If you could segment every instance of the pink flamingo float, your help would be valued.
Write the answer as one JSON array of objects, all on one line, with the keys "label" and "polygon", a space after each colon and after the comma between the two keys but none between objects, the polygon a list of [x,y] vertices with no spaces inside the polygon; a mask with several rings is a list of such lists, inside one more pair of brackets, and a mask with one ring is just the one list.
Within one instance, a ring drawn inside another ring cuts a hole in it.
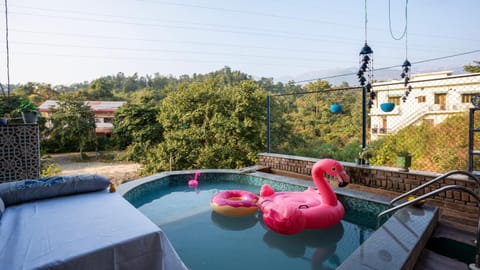
[{"label": "pink flamingo float", "polygon": [[195,178],[188,181],[188,186],[194,188],[198,187],[198,179],[200,175],[200,171],[196,171],[194,177]]},{"label": "pink flamingo float", "polygon": [[306,229],[318,229],[330,227],[339,223],[344,215],[344,207],[337,199],[336,195],[330,185],[324,177],[324,173],[336,178],[339,182],[339,187],[343,187],[348,184],[349,178],[345,172],[342,165],[337,161],[332,159],[322,159],[312,166],[312,176],[317,190],[310,187],[306,190],[302,192],[275,192],[273,188],[267,184],[263,185],[260,191],[260,198],[258,202],[258,206],[263,213],[263,219],[266,225],[273,231],[283,234],[294,234]]}]

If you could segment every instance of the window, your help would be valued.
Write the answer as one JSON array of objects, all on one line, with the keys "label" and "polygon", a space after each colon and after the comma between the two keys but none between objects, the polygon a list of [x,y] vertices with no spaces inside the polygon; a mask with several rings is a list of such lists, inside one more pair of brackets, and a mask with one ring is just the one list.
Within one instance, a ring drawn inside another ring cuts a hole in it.
[{"label": "window", "polygon": [[104,123],[112,123],[113,122],[113,118],[104,118]]},{"label": "window", "polygon": [[474,96],[480,96],[480,93],[474,93],[470,94],[462,94],[461,99],[462,97],[462,103],[471,103],[471,98]]},{"label": "window", "polygon": [[439,105],[439,107],[441,110],[445,110],[446,106],[446,94],[435,94],[435,96],[434,103]]},{"label": "window", "polygon": [[400,96],[396,96],[392,97],[389,96],[388,98],[388,102],[394,103],[396,105],[400,105]]},{"label": "window", "polygon": [[417,96],[416,98],[418,103],[425,103],[426,101],[426,97],[424,96]]}]

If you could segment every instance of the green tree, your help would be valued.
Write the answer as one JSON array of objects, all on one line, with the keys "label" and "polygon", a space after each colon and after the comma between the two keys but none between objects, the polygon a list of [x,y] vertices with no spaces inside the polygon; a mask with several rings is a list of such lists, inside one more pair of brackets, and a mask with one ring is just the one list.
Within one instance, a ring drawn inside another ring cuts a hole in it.
[{"label": "green tree", "polygon": [[170,169],[215,168],[238,168],[253,164],[256,160],[256,154],[260,151],[265,149],[265,92],[251,80],[235,82],[235,78],[227,81],[222,74],[209,74],[203,81],[184,84],[182,88],[170,93],[162,102],[159,118],[164,128],[164,141],[151,151],[147,153],[145,168],[147,172],[155,172]]},{"label": "green tree", "polygon": [[113,85],[112,81],[105,78],[101,78],[95,80],[91,82],[88,89],[86,93],[86,98],[89,100],[114,100],[113,95]]},{"label": "green tree", "polygon": [[[355,148],[359,145],[361,130],[361,92],[356,89],[339,90],[332,88],[328,82],[324,81],[317,81],[306,84],[303,89],[303,94],[285,96],[289,105],[282,111],[276,111],[286,115],[285,119],[292,126],[292,133],[303,139],[286,153],[312,157],[329,157],[352,162],[361,150],[359,147],[356,151],[357,155],[352,154]],[[330,111],[330,105],[334,103],[338,103],[342,105],[342,113],[333,115]],[[281,132],[278,136],[282,136]]]},{"label": "green tree", "polygon": [[385,136],[371,143],[369,147],[373,149],[374,155],[370,160],[372,165],[391,166],[396,166],[396,154],[403,151],[411,153],[413,157],[412,164],[412,169],[440,172],[446,172],[452,170],[463,169],[467,167],[468,139],[468,116],[466,113],[449,116],[441,123],[435,126],[424,123],[420,125],[411,125],[399,131],[395,134]]},{"label": "green tree", "polygon": [[161,123],[156,119],[160,111],[159,107],[154,105],[151,98],[150,102],[145,98],[142,103],[128,103],[119,108],[115,115],[114,122],[113,138],[121,149],[127,148],[128,159],[139,162],[144,159],[144,148],[147,149],[163,141],[163,129]]},{"label": "green tree", "polygon": [[95,121],[94,114],[90,107],[85,104],[84,100],[75,99],[70,95],[62,95],[57,102],[58,106],[53,109],[50,119],[50,126],[45,132],[50,143],[46,145],[53,145],[52,141],[54,142],[64,149],[70,146],[75,146],[75,150],[80,152],[80,157],[83,158],[83,151],[89,146],[94,145],[96,141],[95,130]]},{"label": "green tree", "polygon": [[480,61],[472,61],[475,63],[471,65],[466,65],[464,66],[464,70],[467,72],[473,73],[477,73],[480,72]]},{"label": "green tree", "polygon": [[20,117],[20,116],[16,110],[20,104],[21,98],[15,95],[0,95],[0,117],[5,117],[9,118]]}]

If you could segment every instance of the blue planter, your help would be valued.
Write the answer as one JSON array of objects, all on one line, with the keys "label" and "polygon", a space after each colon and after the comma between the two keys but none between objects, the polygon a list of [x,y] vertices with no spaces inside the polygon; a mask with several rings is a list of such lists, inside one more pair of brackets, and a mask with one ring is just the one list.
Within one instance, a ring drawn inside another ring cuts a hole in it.
[{"label": "blue planter", "polygon": [[381,110],[385,112],[390,112],[395,108],[395,104],[391,102],[386,102],[388,103],[382,103],[380,106]]},{"label": "blue planter", "polygon": [[335,114],[338,114],[342,112],[342,106],[339,104],[331,104],[330,107],[330,111]]}]

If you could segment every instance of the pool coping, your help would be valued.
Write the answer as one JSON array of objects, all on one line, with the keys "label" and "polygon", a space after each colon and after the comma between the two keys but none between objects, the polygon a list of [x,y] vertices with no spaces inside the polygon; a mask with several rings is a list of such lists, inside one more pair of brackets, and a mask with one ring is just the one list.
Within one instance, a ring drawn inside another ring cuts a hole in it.
[{"label": "pool coping", "polygon": [[[337,269],[347,270],[352,269],[368,270],[375,269],[388,269],[392,270],[397,269],[412,269],[431,235],[432,235],[438,221],[439,212],[437,207],[425,205],[422,208],[410,207],[398,210],[340,265]],[[166,176],[191,174],[192,175],[197,171],[204,173],[221,173],[244,174],[294,185],[309,187],[314,185],[312,181],[303,180],[251,170],[215,169],[204,169],[200,170],[189,170],[162,172],[122,184],[117,188],[117,192],[124,197],[129,191],[143,184],[155,181]],[[357,190],[333,187],[335,193],[346,196],[382,204],[387,204],[390,200],[388,197]]]}]

